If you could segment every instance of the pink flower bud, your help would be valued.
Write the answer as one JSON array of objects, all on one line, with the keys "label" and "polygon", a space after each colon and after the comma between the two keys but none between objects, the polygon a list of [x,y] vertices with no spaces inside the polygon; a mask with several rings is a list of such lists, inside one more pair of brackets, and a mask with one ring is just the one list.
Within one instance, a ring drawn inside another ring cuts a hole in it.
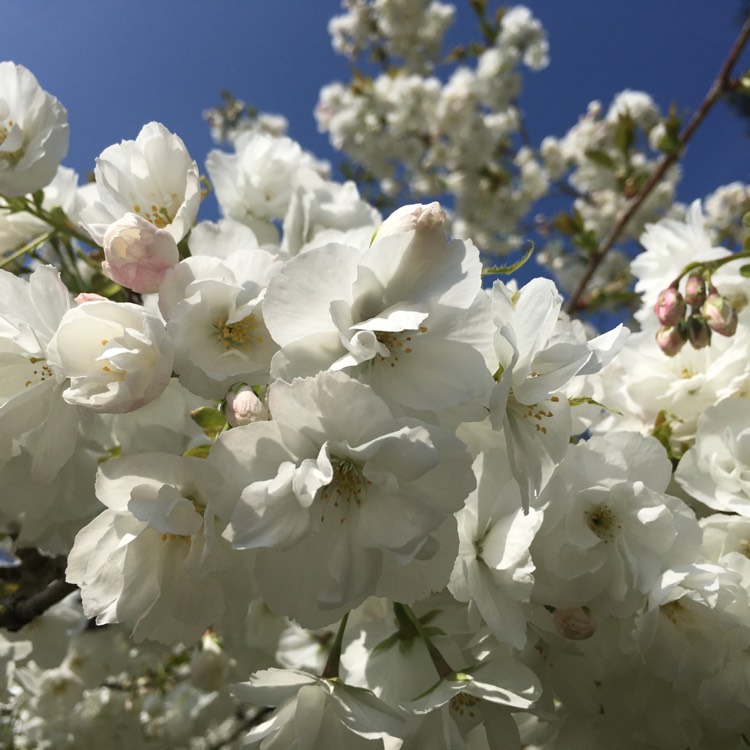
[{"label": "pink flower bud", "polygon": [[693,348],[700,349],[709,345],[711,340],[711,331],[705,319],[700,314],[694,314],[689,317],[687,322],[688,334],[688,338]]},{"label": "pink flower bud", "polygon": [[659,293],[657,300],[654,306],[655,313],[660,323],[665,326],[675,326],[683,319],[686,309],[686,304],[683,297],[676,287],[671,286]]},{"label": "pink flower bud", "polygon": [[692,307],[697,308],[701,306],[705,300],[707,295],[705,279],[700,275],[693,274],[688,277],[686,284],[685,301]]},{"label": "pink flower bud", "polygon": [[656,340],[657,344],[664,354],[670,357],[675,356],[683,347],[686,341],[685,336],[678,326],[668,326],[660,329],[656,335]]},{"label": "pink flower bud", "polygon": [[166,272],[179,262],[179,253],[176,242],[169,232],[158,228],[137,214],[129,213],[108,227],[103,239],[105,260],[102,264],[103,273],[120,285],[139,293],[150,293],[157,292]]},{"label": "pink flower bud", "polygon": [[248,385],[241,384],[232,388],[227,394],[226,401],[225,414],[227,421],[232,428],[268,419],[268,409]]},{"label": "pink flower bud", "polygon": [[711,330],[721,335],[728,336],[733,336],[736,332],[738,320],[737,312],[731,303],[724,297],[718,294],[711,294],[706,300],[701,308],[701,312]]},{"label": "pink flower bud", "polygon": [[560,608],[556,609],[553,615],[553,622],[558,633],[567,639],[576,640],[583,640],[592,636],[596,630],[596,626],[591,615],[587,609],[583,607],[576,607],[574,608]]}]

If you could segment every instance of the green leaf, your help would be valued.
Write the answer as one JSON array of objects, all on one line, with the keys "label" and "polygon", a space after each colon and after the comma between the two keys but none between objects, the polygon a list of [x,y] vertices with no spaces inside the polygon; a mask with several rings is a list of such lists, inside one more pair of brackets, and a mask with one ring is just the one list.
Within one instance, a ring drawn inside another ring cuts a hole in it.
[{"label": "green leaf", "polygon": [[740,275],[747,278],[750,278],[750,264],[744,264],[746,265],[741,266],[739,270]]},{"label": "green leaf", "polygon": [[206,436],[214,441],[220,433],[226,429],[227,423],[223,414],[217,409],[209,407],[200,407],[191,411],[190,415],[192,420],[200,427]]},{"label": "green leaf", "polygon": [[635,140],[635,126],[632,117],[626,113],[619,116],[614,136],[615,144],[618,149],[621,153],[626,154],[632,146]]},{"label": "green leaf", "polygon": [[603,167],[613,171],[616,170],[617,166],[611,156],[606,151],[598,149],[588,149],[584,151],[585,156],[591,161]]},{"label": "green leaf", "polygon": [[573,407],[578,405],[585,404],[597,406],[611,413],[622,416],[621,412],[608,407],[592,398],[587,396],[582,396],[568,399],[570,406]]},{"label": "green leaf", "polygon": [[583,227],[582,220],[577,211],[572,214],[561,212],[553,220],[552,224],[555,229],[564,234],[570,235],[574,235],[581,231]]},{"label": "green leaf", "polygon": [[482,276],[502,274],[509,274],[514,272],[525,264],[530,258],[534,250],[534,244],[530,240],[530,246],[525,252],[521,259],[514,263],[486,268],[482,269]]},{"label": "green leaf", "polygon": [[183,456],[188,457],[207,458],[210,452],[212,445],[210,444],[202,444],[189,449],[183,453]]}]

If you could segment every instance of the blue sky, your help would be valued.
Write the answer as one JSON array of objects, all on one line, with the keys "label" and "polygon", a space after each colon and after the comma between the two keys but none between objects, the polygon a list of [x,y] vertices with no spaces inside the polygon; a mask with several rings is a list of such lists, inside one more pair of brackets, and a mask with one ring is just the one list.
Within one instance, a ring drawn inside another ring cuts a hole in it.
[{"label": "blue sky", "polygon": [[[130,0],[118,3],[111,0],[1,0],[0,57],[29,66],[44,87],[59,98],[68,109],[71,128],[71,149],[65,163],[83,173],[93,168],[95,158],[107,145],[136,136],[143,123],[157,119],[182,137],[200,166],[213,145],[200,113],[219,100],[218,91],[225,87],[260,109],[282,113],[290,120],[290,134],[319,156],[332,158],[325,136],[318,134],[312,113],[320,86],[334,79],[347,79],[347,62],[333,53],[326,28],[328,18],[340,11],[339,0]],[[524,106],[533,142],[547,134],[562,135],[594,98],[607,104],[615,93],[626,88],[646,89],[664,109],[673,100],[686,115],[699,103],[738,31],[739,1],[705,2],[694,0],[629,0],[621,3],[596,0],[539,0],[526,3],[548,28],[552,63],[546,71],[525,76]],[[685,159],[685,177],[678,196],[687,202],[733,180],[750,181],[750,152],[744,133],[747,125],[721,104],[699,131]],[[455,35],[475,29],[467,0],[458,0],[460,24]],[[750,67],[750,55],[743,55],[744,67]]]}]

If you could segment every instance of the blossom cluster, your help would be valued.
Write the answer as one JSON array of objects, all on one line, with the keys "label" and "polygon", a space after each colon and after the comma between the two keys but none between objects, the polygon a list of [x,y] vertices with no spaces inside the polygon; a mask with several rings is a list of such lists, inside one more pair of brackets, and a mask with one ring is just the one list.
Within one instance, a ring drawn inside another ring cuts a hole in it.
[{"label": "blossom cluster", "polygon": [[[750,722],[750,305],[750,282],[743,261],[718,243],[732,237],[748,193],[738,185],[650,224],[651,212],[672,204],[675,171],[636,223],[643,249],[630,266],[639,300],[637,334],[622,324],[601,333],[564,312],[562,295],[551,279],[489,281],[479,253],[491,243],[460,201],[508,199],[513,228],[534,190],[515,202],[502,180],[489,191],[466,166],[516,130],[516,65],[546,65],[544,30],[525,8],[509,9],[475,70],[461,69],[445,86],[426,78],[452,13],[442,2],[352,1],[330,27],[339,49],[349,55],[371,47],[404,60],[404,70],[351,90],[325,91],[318,115],[342,138],[372,136],[378,126],[366,120],[333,125],[334,98],[370,98],[362,114],[394,97],[366,151],[370,170],[396,162],[419,169],[427,147],[446,178],[428,189],[457,195],[454,221],[439,202],[406,204],[385,216],[279,128],[254,123],[207,156],[205,178],[179,137],[157,122],[99,155],[92,185],[60,165],[68,138],[65,111],[22,65],[0,65],[0,254],[0,354],[0,561],[8,588],[32,568],[74,591],[17,632],[0,633],[0,737],[15,748],[380,748],[384,750],[512,748],[741,748]],[[605,118],[593,111],[566,138],[516,160],[544,183],[571,168],[576,188],[620,195],[618,158],[637,172],[642,163],[625,158],[617,131],[640,128],[654,144],[662,126],[650,99],[621,95]],[[732,330],[666,357],[655,333],[677,299],[660,296],[693,263],[704,269],[737,316]],[[458,129],[469,111],[487,127],[473,130],[478,152],[453,159],[448,129],[411,156],[408,150],[422,124],[444,128],[453,105]],[[619,208],[592,209],[580,209],[583,231],[604,232]],[[213,186],[223,217],[217,222],[198,219],[205,179]],[[502,212],[485,217],[494,234],[505,229]]]},{"label": "blossom cluster", "polygon": [[527,147],[514,152],[507,144],[517,139],[522,127],[522,114],[516,102],[521,90],[520,65],[539,71],[548,64],[548,43],[540,23],[522,5],[507,10],[473,66],[467,57],[444,82],[432,70],[443,61],[443,37],[456,9],[441,2],[377,0],[359,0],[347,3],[347,14],[333,19],[330,25],[334,48],[353,59],[367,51],[381,63],[382,71],[372,76],[361,74],[348,85],[333,82],[322,89],[315,113],[320,129],[327,132],[335,148],[344,152],[375,177],[385,195],[398,196],[403,189],[412,194],[439,196],[450,192],[455,198],[454,233],[475,240],[483,249],[497,252],[517,247],[524,239],[516,232],[519,221],[548,189],[549,178],[540,157]]}]

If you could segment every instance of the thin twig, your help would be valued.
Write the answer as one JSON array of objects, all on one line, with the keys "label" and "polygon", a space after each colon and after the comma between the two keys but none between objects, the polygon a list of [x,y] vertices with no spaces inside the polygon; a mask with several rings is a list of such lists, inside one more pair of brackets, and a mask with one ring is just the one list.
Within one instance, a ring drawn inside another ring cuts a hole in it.
[{"label": "thin twig", "polygon": [[630,220],[649,194],[662,179],[670,167],[677,162],[684,148],[710,110],[724,93],[732,89],[733,85],[729,77],[732,69],[750,36],[750,15],[749,15],[706,95],[678,138],[677,147],[664,156],[654,171],[638,193],[631,199],[610,231],[590,258],[586,269],[578,284],[566,303],[566,310],[570,315],[578,308],[579,302],[588,284],[607,253],[612,247]]}]

